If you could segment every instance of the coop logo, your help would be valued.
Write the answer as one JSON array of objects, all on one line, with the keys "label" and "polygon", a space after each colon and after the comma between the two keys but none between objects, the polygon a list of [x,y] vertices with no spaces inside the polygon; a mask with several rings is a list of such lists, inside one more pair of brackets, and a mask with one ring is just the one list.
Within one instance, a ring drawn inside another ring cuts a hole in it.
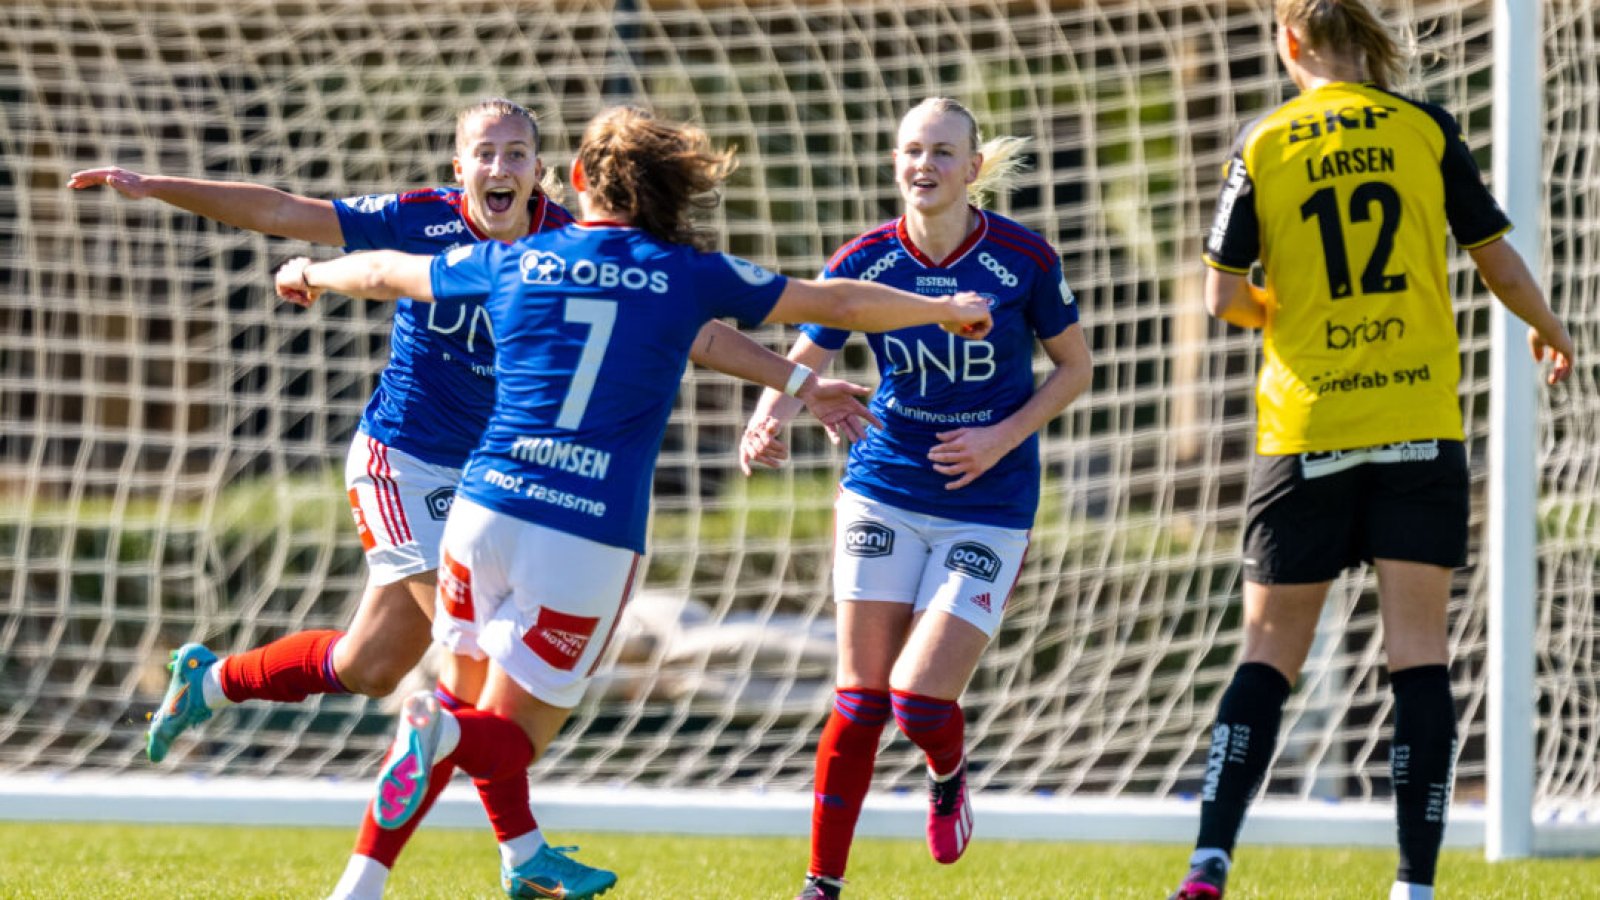
[{"label": "coop logo", "polygon": [[431,518],[437,521],[444,521],[447,517],[452,506],[455,495],[455,487],[441,487],[431,492],[425,496],[426,507]]},{"label": "coop logo", "polygon": [[461,233],[465,230],[464,224],[459,220],[429,225],[423,229],[425,236],[436,238]]},{"label": "coop logo", "polygon": [[776,277],[774,273],[743,259],[726,254],[722,254],[723,259],[743,281],[752,286],[761,286],[771,283]]},{"label": "coop logo", "polygon": [[992,583],[1001,570],[1001,562],[998,556],[986,546],[973,542],[962,542],[952,547],[944,563],[947,568]]},{"label": "coop logo", "polygon": [[396,201],[396,193],[363,196],[347,202],[348,206],[355,211],[363,213],[374,213]]},{"label": "coop logo", "polygon": [[554,285],[561,282],[565,274],[566,264],[563,258],[555,254],[537,250],[533,250],[523,254],[519,262],[521,278],[524,283],[536,285]]},{"label": "coop logo", "polygon": [[856,522],[847,528],[844,537],[844,551],[849,555],[865,558],[876,558],[888,556],[893,552],[894,538],[893,530],[881,524],[872,522]]},{"label": "coop logo", "polygon": [[993,256],[986,251],[979,254],[978,260],[985,268],[994,273],[1001,283],[1008,288],[1015,287],[1019,284],[1019,279]]},{"label": "coop logo", "polygon": [[581,658],[599,622],[597,617],[577,616],[542,606],[535,624],[523,635],[523,643],[548,664],[559,671],[572,671]]},{"label": "coop logo", "polygon": [[900,250],[892,250],[859,275],[860,280],[873,281],[877,279],[896,265],[902,256]]}]

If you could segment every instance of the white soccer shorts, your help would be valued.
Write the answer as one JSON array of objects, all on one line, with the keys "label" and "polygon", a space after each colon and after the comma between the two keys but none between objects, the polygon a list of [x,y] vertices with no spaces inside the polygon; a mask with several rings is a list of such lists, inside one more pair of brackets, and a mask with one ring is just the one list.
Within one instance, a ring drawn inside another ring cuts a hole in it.
[{"label": "white soccer shorts", "polygon": [[419,573],[431,572],[440,566],[439,550],[445,525],[461,474],[460,469],[427,463],[358,431],[347,455],[345,478],[348,496],[373,583],[384,586]]},{"label": "white soccer shorts", "polygon": [[640,556],[629,549],[605,545],[491,510],[458,497],[445,529],[433,636],[451,652],[492,659],[531,695],[558,708],[576,707],[613,636],[618,619],[631,593]]},{"label": "white soccer shorts", "polygon": [[1029,543],[1029,531],[959,521],[910,512],[842,489],[836,502],[833,580],[835,601],[876,601],[912,604],[914,613],[935,609],[969,622],[991,638],[1000,625],[1006,603],[1020,573]]}]

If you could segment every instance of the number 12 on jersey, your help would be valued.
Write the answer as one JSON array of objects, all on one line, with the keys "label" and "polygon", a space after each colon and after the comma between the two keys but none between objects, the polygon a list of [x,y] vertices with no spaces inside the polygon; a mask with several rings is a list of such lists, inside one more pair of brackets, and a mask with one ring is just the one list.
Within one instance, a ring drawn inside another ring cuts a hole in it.
[{"label": "number 12 on jersey", "polygon": [[[1363,223],[1372,220],[1372,204],[1378,205],[1378,235],[1371,254],[1362,270],[1359,290],[1364,294],[1394,293],[1406,290],[1407,280],[1405,273],[1390,275],[1384,272],[1394,248],[1395,234],[1399,226],[1402,208],[1399,195],[1390,184],[1372,181],[1358,184],[1350,195],[1348,209],[1350,223]],[[1316,218],[1321,238],[1331,299],[1339,300],[1351,296],[1353,290],[1349,257],[1346,247],[1344,224],[1335,187],[1317,189],[1301,206],[1302,221]]]},{"label": "number 12 on jersey", "polygon": [[608,300],[590,300],[569,298],[565,300],[564,321],[590,325],[566,396],[555,423],[556,427],[573,431],[579,427],[593,392],[600,367],[613,331],[617,313],[617,302]]}]

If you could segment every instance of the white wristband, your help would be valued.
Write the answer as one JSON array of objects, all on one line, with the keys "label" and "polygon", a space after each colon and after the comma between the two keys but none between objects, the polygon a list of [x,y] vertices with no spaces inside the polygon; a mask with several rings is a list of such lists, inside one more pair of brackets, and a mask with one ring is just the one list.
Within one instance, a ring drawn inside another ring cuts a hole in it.
[{"label": "white wristband", "polygon": [[796,363],[784,388],[784,393],[790,396],[797,396],[798,392],[810,377],[814,374],[812,368],[800,363]]}]

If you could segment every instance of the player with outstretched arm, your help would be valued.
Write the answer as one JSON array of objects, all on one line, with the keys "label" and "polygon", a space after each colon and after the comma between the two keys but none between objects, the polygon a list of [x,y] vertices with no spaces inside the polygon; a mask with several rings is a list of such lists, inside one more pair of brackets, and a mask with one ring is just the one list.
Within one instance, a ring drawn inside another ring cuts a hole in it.
[{"label": "player with outstretched arm", "polygon": [[[663,122],[636,108],[609,109],[588,124],[571,173],[585,221],[508,245],[483,243],[431,258],[392,252],[358,254],[326,262],[291,261],[277,275],[279,294],[306,303],[327,289],[377,299],[483,302],[497,337],[495,408],[483,440],[470,458],[445,531],[434,635],[451,649],[491,660],[480,707],[450,711],[425,692],[407,699],[395,747],[378,780],[379,824],[399,828],[414,817],[439,767],[454,764],[474,777],[521,785],[522,796],[483,794],[492,823],[528,815],[526,768],[548,745],[581,697],[608,644],[631,589],[644,542],[652,473],[684,365],[699,332],[710,319],[732,315],[744,321],[817,321],[870,331],[932,322],[982,338],[990,321],[981,298],[927,299],[865,282],[817,283],[783,278],[739,259],[698,250],[687,213],[732,170],[732,152],[713,152],[702,130]],[[593,897],[615,882],[609,873],[567,869],[544,847],[497,827],[501,840],[503,885],[512,897]]]},{"label": "player with outstretched arm", "polygon": [[[1181,900],[1214,900],[1223,896],[1239,828],[1274,754],[1282,710],[1309,652],[1329,586],[1342,570],[1365,561],[1375,568],[1393,708],[1390,760],[1398,824],[1399,866],[1389,897],[1398,900],[1430,899],[1453,783],[1457,714],[1452,700],[1447,619],[1453,568],[1465,565],[1470,511],[1468,466],[1458,389],[1461,350],[1449,290],[1447,234],[1469,252],[1491,292],[1530,326],[1528,338],[1535,360],[1551,359],[1550,384],[1568,377],[1574,345],[1520,256],[1503,237],[1512,226],[1485,186],[1456,121],[1441,108],[1390,91],[1404,67],[1398,43],[1365,0],[1277,0],[1276,50],[1300,94],[1245,127],[1234,147],[1205,251],[1207,305],[1214,317],[1263,332],[1264,357],[1256,392],[1258,425],[1244,536],[1244,645],[1241,663],[1220,700],[1204,779],[1199,832],[1189,872],[1172,896]],[[1265,291],[1251,286],[1247,273],[1258,259],[1265,269]]]},{"label": "player with outstretched arm", "polygon": [[[395,307],[389,358],[348,452],[344,475],[370,576],[357,610],[346,630],[304,630],[221,660],[201,643],[187,644],[174,653],[172,681],[148,728],[147,753],[160,763],[181,733],[210,719],[216,709],[249,700],[296,704],[315,694],[352,692],[374,697],[388,696],[429,647],[440,540],[464,462],[481,437],[494,401],[494,334],[480,303],[455,301],[424,303],[402,298]],[[68,184],[79,190],[105,185],[132,199],[152,198],[231,226],[336,247],[435,253],[486,240],[504,242],[567,225],[573,217],[549,195],[557,186],[539,158],[540,134],[533,114],[513,101],[495,97],[466,107],[456,116],[453,167],[458,186],[332,200],[302,197],[257,184],[145,175],[112,166],[76,172]],[[852,415],[864,412],[844,382],[816,379],[722,323],[709,323],[694,347],[695,362],[796,393],[827,424],[848,434],[860,429]],[[369,808],[335,897],[377,897],[411,830],[379,829]],[[446,657],[436,694],[446,706],[472,705],[481,689],[485,666],[469,657]]]},{"label": "player with outstretched arm", "polygon": [[[1090,385],[1093,367],[1076,304],[1054,249],[1039,235],[974,203],[1014,172],[1022,139],[1003,137],[981,143],[977,123],[965,106],[939,97],[917,105],[901,120],[893,161],[905,214],[845,244],[827,265],[824,278],[863,278],[917,292],[976,291],[993,305],[994,327],[986,340],[962,343],[925,326],[867,336],[882,380],[871,406],[883,424],[852,445],[836,508],[833,578],[839,648],[834,705],[818,744],[810,862],[800,899],[839,898],[857,820],[871,780],[881,733],[890,718],[927,756],[929,794],[927,844],[936,861],[952,864],[963,853],[972,835],[961,696],[1000,620],[1026,554],[1040,492],[1039,430]],[[799,407],[768,390],[752,416],[741,445],[742,464],[778,465],[788,454],[777,434]],[[821,371],[844,345],[850,331],[811,324],[805,328],[789,357]],[[1055,366],[1036,388],[1033,367],[1036,342]]]}]

